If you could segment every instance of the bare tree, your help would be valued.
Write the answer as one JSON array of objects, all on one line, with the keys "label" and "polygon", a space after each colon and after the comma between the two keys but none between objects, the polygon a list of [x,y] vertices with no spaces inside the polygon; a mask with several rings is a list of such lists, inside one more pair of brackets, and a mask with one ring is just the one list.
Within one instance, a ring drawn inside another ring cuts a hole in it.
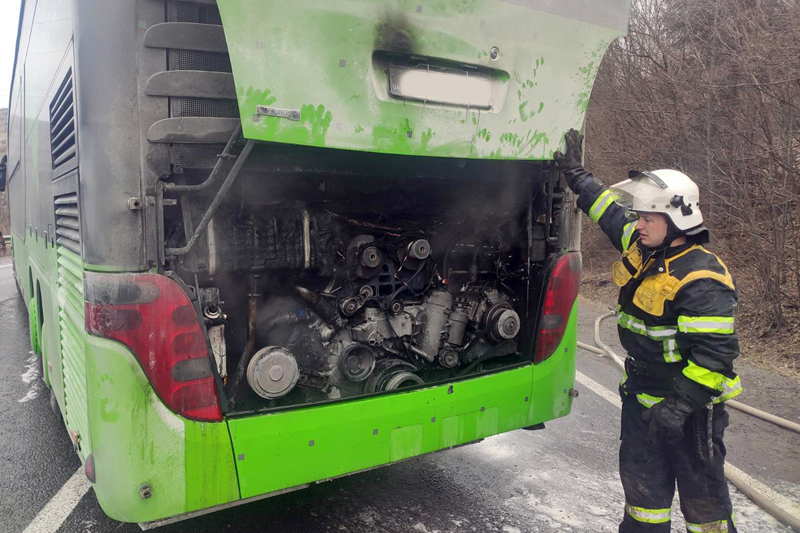
[{"label": "bare tree", "polygon": [[742,313],[753,318],[763,336],[792,325],[797,318],[800,287],[800,185],[798,178],[800,125],[800,10],[795,3],[772,0],[634,0],[629,37],[613,44],[599,72],[587,120],[588,164],[600,175],[616,180],[628,168],[675,168],[690,174],[701,186],[702,209],[716,239],[715,247],[742,280]]}]

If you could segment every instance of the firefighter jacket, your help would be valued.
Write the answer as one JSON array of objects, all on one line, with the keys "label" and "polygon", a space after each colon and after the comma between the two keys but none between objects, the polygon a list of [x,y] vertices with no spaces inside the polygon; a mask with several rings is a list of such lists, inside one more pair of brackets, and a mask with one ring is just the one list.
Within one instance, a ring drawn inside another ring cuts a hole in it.
[{"label": "firefighter jacket", "polygon": [[629,356],[621,387],[623,394],[635,394],[644,407],[651,407],[669,395],[691,392],[694,397],[718,403],[734,397],[742,392],[740,379],[733,370],[733,361],[739,354],[738,338],[734,326],[734,312],[737,302],[737,292],[734,280],[721,260],[702,245],[708,242],[707,229],[691,237],[686,244],[674,247],[651,250],[639,244],[636,220],[632,220],[627,209],[616,202],[613,192],[595,180],[582,168],[565,173],[571,186],[578,196],[578,205],[604,232],[623,256],[613,267],[613,280],[620,288],[618,303],[618,329],[621,342]]}]

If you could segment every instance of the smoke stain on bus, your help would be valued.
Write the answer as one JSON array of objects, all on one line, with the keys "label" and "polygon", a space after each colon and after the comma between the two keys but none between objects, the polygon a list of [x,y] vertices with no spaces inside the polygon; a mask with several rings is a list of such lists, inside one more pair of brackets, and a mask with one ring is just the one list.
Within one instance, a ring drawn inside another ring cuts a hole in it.
[{"label": "smoke stain on bus", "polygon": [[400,14],[387,15],[376,23],[375,32],[374,50],[392,51],[402,53],[411,53],[414,49],[412,38],[412,26],[406,17]]}]

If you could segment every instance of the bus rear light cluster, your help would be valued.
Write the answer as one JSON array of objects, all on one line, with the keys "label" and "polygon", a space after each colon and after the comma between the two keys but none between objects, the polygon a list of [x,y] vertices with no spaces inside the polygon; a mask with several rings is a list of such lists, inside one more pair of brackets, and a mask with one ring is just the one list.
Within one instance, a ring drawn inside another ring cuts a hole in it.
[{"label": "bus rear light cluster", "polygon": [[204,421],[222,421],[219,393],[212,370],[205,336],[191,302],[180,285],[166,276],[151,274],[100,274],[86,273],[85,327],[88,333],[122,343],[134,353],[158,396],[174,412],[186,418]]},{"label": "bus rear light cluster", "polygon": [[539,324],[539,330],[534,363],[540,363],[552,356],[563,338],[569,318],[578,294],[582,264],[580,253],[575,252],[562,255],[553,266],[547,284],[541,318]]}]

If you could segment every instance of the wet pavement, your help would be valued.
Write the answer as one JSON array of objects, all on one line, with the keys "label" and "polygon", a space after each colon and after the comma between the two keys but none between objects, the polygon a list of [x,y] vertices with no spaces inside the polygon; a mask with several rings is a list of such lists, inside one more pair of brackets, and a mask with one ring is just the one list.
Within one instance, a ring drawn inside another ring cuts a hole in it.
[{"label": "wet pavement", "polygon": [[[593,533],[616,531],[624,500],[616,469],[619,409],[582,385],[577,386],[580,393],[570,417],[547,423],[545,431],[517,431],[486,439],[482,443],[418,458],[314,486],[301,491],[245,505],[158,529],[163,533],[228,531],[237,532],[503,532],[507,533],[560,531]],[[0,509],[3,519],[2,531],[23,531],[80,465],[62,425],[49,406],[49,393],[38,378],[38,366],[29,352],[26,311],[16,292],[8,261],[0,258],[0,374],[6,378],[0,381],[0,467]],[[729,433],[730,462],[797,501],[800,497],[800,461],[794,436],[769,429],[736,412]],[[111,521],[103,513],[90,489],[57,531],[62,532],[136,532],[139,526]],[[790,532],[732,489],[739,527],[742,532]],[[579,350],[577,370],[614,392],[619,376],[613,363]],[[589,302],[581,302],[580,339],[591,343],[594,319],[603,308]],[[613,348],[617,339],[611,324],[604,338]],[[673,531],[684,531],[680,519],[674,521]]]}]

